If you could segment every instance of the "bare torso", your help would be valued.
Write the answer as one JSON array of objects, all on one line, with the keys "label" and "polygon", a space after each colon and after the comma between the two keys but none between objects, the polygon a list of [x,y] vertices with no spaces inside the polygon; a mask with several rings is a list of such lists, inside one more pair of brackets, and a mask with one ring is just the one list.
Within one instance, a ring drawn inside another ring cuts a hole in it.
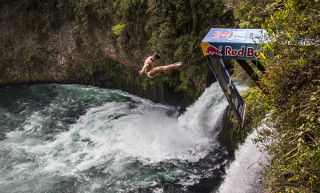
[{"label": "bare torso", "polygon": [[146,66],[145,71],[146,74],[151,70],[154,68],[154,61],[152,60],[152,56],[149,57],[145,60],[144,65]]}]

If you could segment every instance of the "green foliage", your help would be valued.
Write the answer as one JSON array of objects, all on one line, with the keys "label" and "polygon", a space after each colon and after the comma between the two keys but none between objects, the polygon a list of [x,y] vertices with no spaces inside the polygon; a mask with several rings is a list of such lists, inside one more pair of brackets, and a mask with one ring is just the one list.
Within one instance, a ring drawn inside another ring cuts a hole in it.
[{"label": "green foliage", "polygon": [[[1,0],[2,17],[0,21],[13,25],[12,36],[1,36],[0,83],[4,83],[14,76],[16,82],[49,81],[56,74],[49,74],[49,66],[60,67],[47,60],[48,51],[37,48],[16,48],[12,45],[28,32],[36,35],[36,40],[46,40],[48,34],[58,29],[67,22],[74,25],[74,34],[79,40],[79,46],[74,55],[75,59],[67,61],[64,76],[55,78],[79,83],[112,86],[132,91],[136,88],[145,96],[149,95],[156,99],[162,100],[163,96],[151,91],[157,90],[164,91],[164,84],[183,92],[186,103],[190,103],[201,94],[206,84],[208,66],[201,52],[199,43],[211,27],[234,27],[234,17],[239,21],[238,26],[242,28],[260,28],[262,23],[273,41],[265,45],[265,50],[273,52],[275,57],[266,56],[261,58],[266,71],[261,81],[266,87],[269,94],[264,94],[255,86],[245,94],[247,109],[247,128],[258,126],[263,118],[274,131],[267,128],[261,130],[259,140],[265,141],[272,139],[273,143],[266,143],[270,154],[273,155],[270,166],[266,169],[265,173],[269,180],[265,187],[273,192],[319,192],[320,140],[320,117],[319,113],[320,95],[320,47],[319,42],[320,32],[319,15],[320,5],[317,0],[278,0],[274,1],[260,0],[192,0],[188,1],[178,0],[47,0],[23,0],[18,3],[8,0]],[[165,72],[153,79],[138,76],[137,69],[142,67],[143,60],[155,52],[161,53],[162,59],[158,65],[169,64],[180,60],[185,64],[177,70]],[[105,57],[102,52],[100,42],[96,41],[96,32],[115,45],[118,56],[132,64],[124,66]],[[243,132],[239,130],[241,136],[245,136]],[[229,4],[229,11],[224,5]]]},{"label": "green foliage", "polygon": [[68,11],[71,7],[71,5],[69,2],[62,0],[23,0],[18,3],[14,3],[11,1],[5,1],[1,3],[6,11],[6,15],[8,16],[9,22],[15,26],[15,33],[24,33],[30,30],[40,37],[46,36],[49,31],[59,28],[64,20],[72,18],[73,16],[72,12]]},{"label": "green foliage", "polygon": [[[134,68],[141,68],[141,64],[146,57],[156,52],[160,53],[162,58],[158,65],[166,65],[177,61],[181,61],[185,64],[178,71],[172,72],[167,72],[159,76],[163,83],[167,83],[171,86],[192,94],[194,99],[202,93],[203,89],[197,89],[193,81],[194,77],[201,77],[200,82],[206,82],[207,69],[207,63],[202,55],[199,45],[202,39],[211,27],[228,27],[232,26],[233,17],[231,11],[226,11],[222,1],[218,0],[208,0],[204,1],[196,0],[191,1],[173,0],[158,1],[148,0],[137,1],[131,0],[125,0],[107,1],[103,2],[98,0],[95,1],[85,0],[76,2],[76,22],[79,26],[83,26],[88,29],[97,27],[92,24],[99,23],[99,27],[105,26],[107,30],[114,32],[108,36],[113,38],[114,42],[118,47],[119,53],[126,58],[130,58],[130,62],[140,64]],[[148,86],[143,83],[145,89]]]},{"label": "green foliage", "polygon": [[125,27],[125,24],[119,24],[117,25],[112,27],[112,31],[113,29],[114,34],[119,35],[121,34]]},{"label": "green foliage", "polygon": [[225,0],[225,2],[229,7],[229,9],[232,9],[234,14],[235,19],[237,19],[239,23],[238,24],[240,28],[261,28],[261,24],[263,24],[265,20],[265,18],[267,18],[275,11],[282,7],[283,7],[283,1],[281,0],[270,1],[266,0]]},{"label": "green foliage", "polygon": [[[125,69],[116,69],[100,60],[103,56],[99,50],[104,46],[102,42],[110,42],[114,47],[117,54],[121,61],[127,61],[131,63],[125,67],[127,71],[134,73],[141,67],[143,62],[146,57],[156,52],[160,53],[163,59],[156,65],[165,65],[180,61],[185,64],[176,71],[161,73],[155,80],[143,79],[132,80],[137,85],[141,80],[141,85],[144,90],[154,83],[160,90],[165,85],[184,93],[186,99],[191,103],[202,93],[207,82],[207,62],[203,56],[199,45],[202,39],[211,27],[233,27],[233,17],[232,12],[226,10],[222,0],[193,0],[189,1],[177,0],[166,0],[162,1],[146,0],[57,0],[50,1],[46,0],[21,0],[18,4],[8,0],[1,1],[6,18],[9,23],[14,25],[15,32],[13,36],[20,34],[21,39],[27,31],[36,35],[35,40],[47,41],[51,31],[53,33],[65,24],[74,24],[73,33],[75,37],[78,50],[75,51],[76,55],[74,60],[67,61],[66,69],[60,70],[65,72],[65,77],[77,80],[83,79],[87,83],[101,84],[99,80],[104,78],[109,80],[111,74],[119,74],[112,71],[121,71]],[[17,54],[15,62],[21,61],[19,69],[23,69],[22,65],[37,66],[37,57],[31,55],[20,58]],[[31,53],[34,49],[27,50],[22,49],[15,52]],[[100,64],[108,69],[101,70],[96,64]],[[97,42],[97,36],[103,40]]]},{"label": "green foliage", "polygon": [[262,118],[269,127],[275,129],[271,131],[268,127],[261,130],[259,140],[264,141],[269,152],[273,156],[264,173],[268,180],[265,184],[265,188],[273,192],[317,192],[320,188],[320,145],[320,71],[320,45],[319,41],[320,33],[320,20],[319,16],[320,4],[313,0],[302,1],[296,0],[290,0],[279,3],[283,5],[283,9],[276,10],[270,17],[267,17],[263,27],[268,30],[269,36],[273,41],[265,45],[265,53],[272,50],[275,56],[267,56],[261,61],[266,68],[266,72],[261,81],[266,86],[268,94],[263,94],[258,88],[252,88],[246,96],[246,102],[248,106],[248,118],[247,123],[251,123],[252,126],[258,126]]}]

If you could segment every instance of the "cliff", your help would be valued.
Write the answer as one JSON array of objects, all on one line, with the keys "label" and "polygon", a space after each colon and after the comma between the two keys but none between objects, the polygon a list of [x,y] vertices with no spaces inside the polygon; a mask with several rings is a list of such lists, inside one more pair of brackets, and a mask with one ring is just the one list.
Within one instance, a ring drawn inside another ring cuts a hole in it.
[{"label": "cliff", "polygon": [[[211,27],[229,27],[233,25],[232,13],[225,10],[222,1],[166,1],[156,2],[148,0],[138,1],[83,1],[63,0],[51,1],[25,0],[18,2],[7,0],[2,0],[0,11],[1,16],[0,43],[0,85],[23,83],[70,83],[89,84],[103,87],[120,89],[154,101],[172,105],[179,106],[183,109],[194,101],[212,81],[212,75],[199,46],[201,40]],[[142,66],[145,58],[155,52],[160,53],[162,58],[158,65],[164,65],[182,60],[184,64],[180,69],[165,72],[153,79],[138,75],[138,71]]]}]

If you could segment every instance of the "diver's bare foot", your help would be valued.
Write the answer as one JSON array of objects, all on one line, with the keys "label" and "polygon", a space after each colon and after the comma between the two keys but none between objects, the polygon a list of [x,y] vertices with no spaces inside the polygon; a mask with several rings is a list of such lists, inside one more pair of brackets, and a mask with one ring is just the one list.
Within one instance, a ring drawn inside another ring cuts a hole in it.
[{"label": "diver's bare foot", "polygon": [[178,62],[176,63],[175,64],[175,69],[176,69],[183,64],[181,63],[183,62]]}]

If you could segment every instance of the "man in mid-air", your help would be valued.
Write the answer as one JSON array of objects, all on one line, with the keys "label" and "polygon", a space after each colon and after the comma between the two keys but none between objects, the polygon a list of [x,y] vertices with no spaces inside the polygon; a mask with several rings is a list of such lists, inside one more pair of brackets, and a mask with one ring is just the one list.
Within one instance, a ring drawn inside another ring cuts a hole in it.
[{"label": "man in mid-air", "polygon": [[182,62],[178,62],[173,64],[171,64],[164,66],[154,67],[155,63],[159,60],[160,60],[160,55],[156,53],[152,56],[150,56],[145,60],[143,68],[139,71],[139,73],[141,76],[144,72],[149,78],[153,78],[158,74],[163,71],[165,71],[171,69],[175,69],[182,65]]}]

